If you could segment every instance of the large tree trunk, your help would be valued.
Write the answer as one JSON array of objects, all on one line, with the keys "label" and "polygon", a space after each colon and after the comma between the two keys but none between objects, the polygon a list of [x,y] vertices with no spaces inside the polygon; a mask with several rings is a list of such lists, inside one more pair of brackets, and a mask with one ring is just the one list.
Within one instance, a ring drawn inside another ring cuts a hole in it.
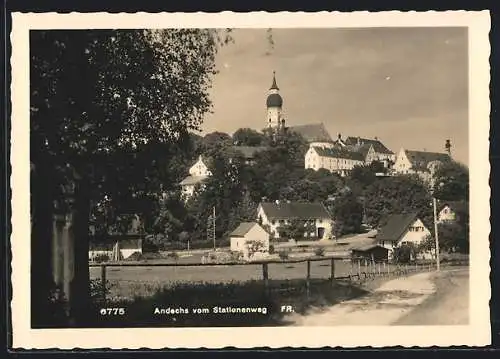
[{"label": "large tree trunk", "polygon": [[71,234],[72,241],[71,242],[72,247],[70,250],[72,253],[71,262],[71,268],[73,272],[73,276],[68,284],[71,295],[70,300],[70,314],[72,325],[77,326],[84,326],[89,324],[88,321],[93,317],[91,300],[90,295],[90,286],[88,261],[89,241],[89,225],[90,203],[90,189],[87,181],[82,180],[77,182],[75,189],[74,205],[72,215],[73,222]]},{"label": "large tree trunk", "polygon": [[42,166],[37,166],[31,177],[31,194],[32,220],[31,243],[31,319],[33,328],[53,326],[57,324],[55,319],[57,316],[56,310],[57,305],[51,305],[56,299],[55,283],[53,279],[52,246],[53,210],[53,191],[50,173],[47,169]]}]

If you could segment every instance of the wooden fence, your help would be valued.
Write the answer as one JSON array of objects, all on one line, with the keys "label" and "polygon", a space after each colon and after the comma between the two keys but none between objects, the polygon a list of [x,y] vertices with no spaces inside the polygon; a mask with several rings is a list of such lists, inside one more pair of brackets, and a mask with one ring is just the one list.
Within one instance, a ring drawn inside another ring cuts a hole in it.
[{"label": "wooden fence", "polygon": [[100,279],[102,295],[102,299],[106,301],[107,267],[203,267],[226,266],[261,266],[262,270],[262,278],[266,292],[270,289],[269,274],[269,264],[281,264],[306,263],[305,283],[307,295],[309,295],[311,284],[311,262],[330,261],[330,275],[328,280],[333,284],[337,280],[362,281],[382,276],[403,276],[411,273],[434,270],[436,263],[417,263],[398,265],[392,265],[386,262],[380,262],[368,261],[364,259],[351,259],[351,269],[348,275],[340,276],[335,277],[335,262],[348,259],[346,258],[330,257],[326,257],[307,258],[280,260],[264,261],[259,261],[243,263],[238,262],[232,263],[186,263],[182,264],[174,263],[113,263],[89,264],[90,267],[100,267]]}]

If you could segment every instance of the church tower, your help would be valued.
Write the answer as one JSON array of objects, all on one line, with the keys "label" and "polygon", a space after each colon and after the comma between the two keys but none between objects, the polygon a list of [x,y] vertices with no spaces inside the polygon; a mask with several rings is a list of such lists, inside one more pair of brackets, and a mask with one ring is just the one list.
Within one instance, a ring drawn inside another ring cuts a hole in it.
[{"label": "church tower", "polygon": [[266,101],[267,111],[267,124],[268,128],[278,128],[282,123],[282,110],[283,100],[279,93],[279,89],[276,82],[275,72],[273,70],[273,81],[268,93],[268,96]]}]

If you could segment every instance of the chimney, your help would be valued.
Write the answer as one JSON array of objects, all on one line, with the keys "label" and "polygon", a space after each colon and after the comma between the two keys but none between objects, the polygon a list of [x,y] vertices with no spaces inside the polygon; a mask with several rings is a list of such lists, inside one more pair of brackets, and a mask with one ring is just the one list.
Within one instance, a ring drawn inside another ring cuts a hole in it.
[{"label": "chimney", "polygon": [[378,138],[376,135],[374,138],[377,142]]},{"label": "chimney", "polygon": [[445,150],[447,154],[451,157],[451,142],[448,138],[445,143]]},{"label": "chimney", "polygon": [[338,136],[338,140],[341,140],[341,133],[339,133]]}]

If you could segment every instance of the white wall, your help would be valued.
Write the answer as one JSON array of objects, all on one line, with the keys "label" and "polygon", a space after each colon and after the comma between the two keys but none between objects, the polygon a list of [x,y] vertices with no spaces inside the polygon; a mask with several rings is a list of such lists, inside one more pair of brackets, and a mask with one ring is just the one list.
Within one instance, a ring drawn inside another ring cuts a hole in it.
[{"label": "white wall", "polygon": [[[89,250],[89,260],[93,260],[99,255],[107,255],[111,260],[113,252],[112,250],[106,251],[108,250]],[[142,253],[142,248],[135,248],[133,249],[120,249],[120,252],[123,259],[130,257],[133,253],[137,252]]]},{"label": "white wall", "polygon": [[249,256],[249,252],[248,243],[254,241],[260,242],[263,246],[261,254],[265,254],[269,252],[269,235],[263,228],[258,225],[254,225],[250,230],[244,237],[230,237],[230,250],[242,253],[245,260],[251,259]]},{"label": "white wall", "polygon": [[438,217],[438,222],[451,222],[456,220],[456,215],[454,211],[448,206],[446,206],[439,212]]},{"label": "white wall", "polygon": [[198,160],[189,170],[189,174],[192,176],[210,176],[211,174],[204,162],[201,156],[199,156]]},{"label": "white wall", "polygon": [[[289,224],[291,222],[285,219],[281,220],[269,221],[266,215],[261,206],[259,206],[257,214],[257,221],[262,217],[262,226],[269,226],[271,233],[273,233],[275,238],[279,238],[279,233],[278,229],[283,225]],[[333,229],[332,226],[332,218],[318,218],[314,220],[314,225],[315,231],[312,237],[317,236],[318,228],[325,228],[323,240],[324,239],[331,235]],[[308,233],[306,237],[310,237],[312,233]]]},{"label": "white wall", "polygon": [[129,257],[134,253],[137,252],[142,253],[142,248],[136,248],[132,249],[120,249],[121,254],[124,259],[125,259]]},{"label": "white wall", "polygon": [[335,158],[331,157],[321,156],[311,147],[310,147],[305,156],[305,169],[311,169],[318,170],[322,168],[327,170],[331,172],[337,173],[343,176],[347,175],[355,166],[359,166],[364,165],[364,161],[342,158]]},{"label": "white wall", "polygon": [[396,156],[395,163],[393,169],[398,173],[402,174],[406,174],[413,173],[413,170],[411,170],[412,165],[411,164],[411,163],[407,157],[404,149],[401,149]]}]

